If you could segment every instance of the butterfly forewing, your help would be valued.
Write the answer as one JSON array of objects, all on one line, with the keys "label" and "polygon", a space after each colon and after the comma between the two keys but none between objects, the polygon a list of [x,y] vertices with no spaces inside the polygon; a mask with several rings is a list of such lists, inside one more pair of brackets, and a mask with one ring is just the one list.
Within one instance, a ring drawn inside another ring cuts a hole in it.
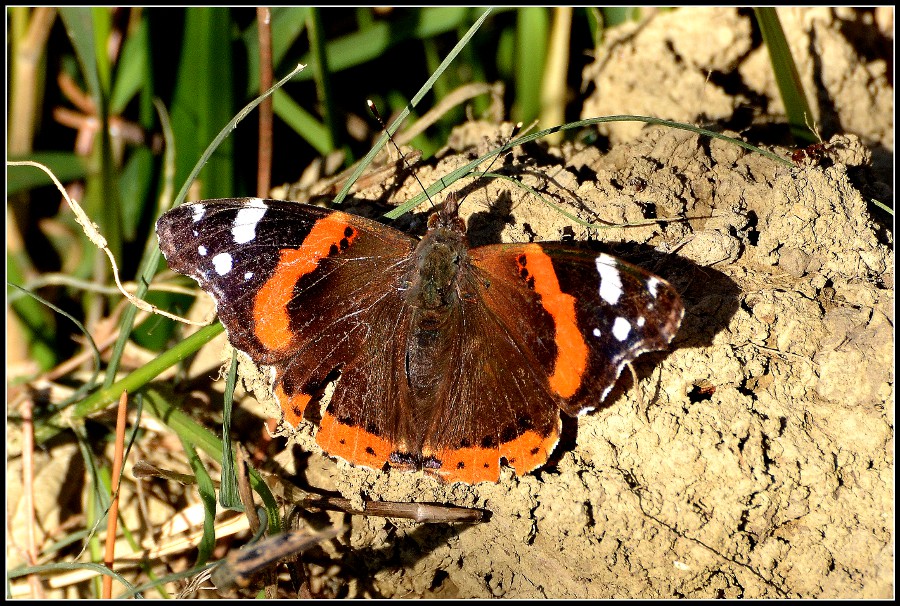
[{"label": "butterfly forewing", "polygon": [[292,202],[246,198],[203,201],[182,206],[162,215],[157,226],[161,249],[172,269],[194,278],[216,300],[218,313],[233,345],[248,354],[256,363],[275,366],[276,378],[273,388],[290,424],[297,426],[314,391],[336,370],[366,352],[373,326],[369,310],[382,308],[401,309],[402,276],[409,271],[408,260],[417,241],[399,232],[364,218]]},{"label": "butterfly forewing", "polygon": [[[645,270],[604,253],[595,253],[558,244],[506,244],[477,248],[470,251],[473,265],[490,277],[490,287],[484,290],[485,305],[521,346],[539,359],[537,370],[545,375],[547,384],[563,410],[570,414],[580,414],[596,407],[612,388],[624,365],[643,353],[666,348],[678,330],[683,314],[683,308],[679,295],[670,284]],[[501,313],[508,306],[528,307],[515,315]]]}]

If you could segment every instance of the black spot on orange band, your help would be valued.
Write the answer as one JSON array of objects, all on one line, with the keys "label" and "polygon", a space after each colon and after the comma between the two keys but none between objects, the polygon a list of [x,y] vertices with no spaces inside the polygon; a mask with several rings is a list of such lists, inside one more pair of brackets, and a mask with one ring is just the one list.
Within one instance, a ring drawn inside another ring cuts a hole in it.
[{"label": "black spot on orange band", "polygon": [[290,395],[286,393],[282,384],[278,383],[275,387],[274,392],[281,408],[283,412],[284,420],[293,427],[298,427],[304,416],[305,410],[311,399],[310,395],[299,393]]},{"label": "black spot on orange band", "polygon": [[380,470],[389,460],[393,449],[391,444],[388,440],[368,432],[361,427],[346,423],[345,420],[339,420],[326,411],[321,421],[316,437],[317,444],[330,455],[338,456],[356,465],[361,465]]},{"label": "black spot on orange band", "polygon": [[505,458],[508,464],[516,471],[517,475],[523,475],[543,465],[547,460],[558,442],[558,430],[547,436],[543,436],[534,431],[527,431],[514,440],[500,444],[499,452],[500,456]]},{"label": "black spot on orange band", "polygon": [[486,481],[497,482],[499,478],[499,457],[497,449],[473,448],[447,449],[431,454],[426,454],[426,459],[432,460],[433,464],[425,468],[426,472],[436,475],[447,483],[462,482],[473,484]]}]

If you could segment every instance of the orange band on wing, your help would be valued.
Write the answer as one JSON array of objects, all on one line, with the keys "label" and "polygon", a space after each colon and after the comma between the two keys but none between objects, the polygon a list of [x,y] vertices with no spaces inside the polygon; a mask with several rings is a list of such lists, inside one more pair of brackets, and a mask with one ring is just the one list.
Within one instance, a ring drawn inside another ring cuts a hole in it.
[{"label": "orange band on wing", "polygon": [[380,470],[389,459],[392,448],[389,441],[381,437],[365,431],[362,427],[349,425],[342,423],[332,415],[326,412],[321,421],[316,437],[317,444],[329,454],[340,457],[356,465],[361,465]]},{"label": "orange band on wing", "polygon": [[555,342],[557,350],[554,373],[550,378],[550,387],[564,399],[573,396],[581,384],[588,362],[588,349],[577,323],[575,308],[575,298],[562,292],[550,258],[536,243],[524,246],[526,261],[524,267],[534,279],[534,289],[541,297],[542,305],[553,318],[555,326]]},{"label": "orange band on wing", "polygon": [[435,459],[441,462],[441,467],[437,469],[426,469],[427,472],[434,474],[447,483],[462,482],[473,484],[486,481],[497,482],[499,478],[499,456],[497,448],[473,448],[446,449],[434,454]]},{"label": "orange band on wing", "polygon": [[554,431],[550,436],[542,436],[533,431],[527,431],[512,441],[500,444],[500,455],[505,458],[508,464],[515,469],[517,475],[523,475],[545,464],[558,441],[558,431]]},{"label": "orange band on wing", "polygon": [[280,383],[275,386],[274,392],[283,412],[284,420],[292,426],[296,428],[303,419],[306,407],[311,400],[311,396],[303,393],[295,394],[290,396],[284,391],[283,387]]},{"label": "orange band on wing", "polygon": [[358,231],[349,224],[347,215],[340,212],[333,212],[314,223],[309,233],[300,247],[296,249],[281,249],[279,261],[272,276],[262,286],[254,300],[254,333],[262,345],[269,350],[283,350],[290,346],[293,336],[290,327],[290,318],[288,312],[288,304],[294,296],[294,287],[299,279],[315,270],[321,260],[332,254],[335,246],[339,251],[347,247],[358,236]]},{"label": "orange band on wing", "polygon": [[497,447],[489,447],[447,448],[432,454],[427,447],[423,451],[424,456],[436,459],[441,465],[438,469],[425,468],[426,472],[436,475],[446,482],[463,482],[471,484],[488,481],[498,482],[500,457],[503,457],[519,476],[539,467],[545,463],[558,441],[558,427],[549,436],[543,436],[534,431],[527,431],[513,440],[501,444]]}]

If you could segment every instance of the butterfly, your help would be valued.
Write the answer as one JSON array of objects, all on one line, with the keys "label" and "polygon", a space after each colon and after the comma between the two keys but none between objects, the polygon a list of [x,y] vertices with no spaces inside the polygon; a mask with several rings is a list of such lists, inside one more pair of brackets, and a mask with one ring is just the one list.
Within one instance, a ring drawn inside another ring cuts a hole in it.
[{"label": "butterfly", "polygon": [[[203,200],[167,211],[156,224],[160,247],[171,269],[195,279],[214,299],[231,343],[259,365],[275,368],[271,387],[287,423],[296,428],[305,418],[319,422],[315,440],[326,453],[374,469],[422,470],[447,482],[498,481],[502,461],[520,475],[544,465],[560,439],[561,412],[575,417],[595,409],[610,392],[624,366],[645,352],[665,349],[678,331],[684,313],[679,293],[665,280],[613,256],[557,243],[507,243],[470,247],[456,197],[451,195],[429,216],[427,233],[420,239],[364,217],[294,202],[254,198]],[[316,394],[337,377],[332,398],[323,413]]]}]

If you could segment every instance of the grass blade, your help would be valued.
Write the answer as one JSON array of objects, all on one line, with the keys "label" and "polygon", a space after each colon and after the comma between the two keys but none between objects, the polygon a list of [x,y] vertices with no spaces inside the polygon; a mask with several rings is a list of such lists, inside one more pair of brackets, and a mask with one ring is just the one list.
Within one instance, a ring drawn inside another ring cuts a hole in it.
[{"label": "grass blade", "polygon": [[809,127],[815,119],[810,108],[794,61],[775,8],[755,8],[754,11],[762,33],[763,39],[768,49],[774,74],[786,111],[792,135],[798,140],[807,143],[817,142],[818,138]]}]

